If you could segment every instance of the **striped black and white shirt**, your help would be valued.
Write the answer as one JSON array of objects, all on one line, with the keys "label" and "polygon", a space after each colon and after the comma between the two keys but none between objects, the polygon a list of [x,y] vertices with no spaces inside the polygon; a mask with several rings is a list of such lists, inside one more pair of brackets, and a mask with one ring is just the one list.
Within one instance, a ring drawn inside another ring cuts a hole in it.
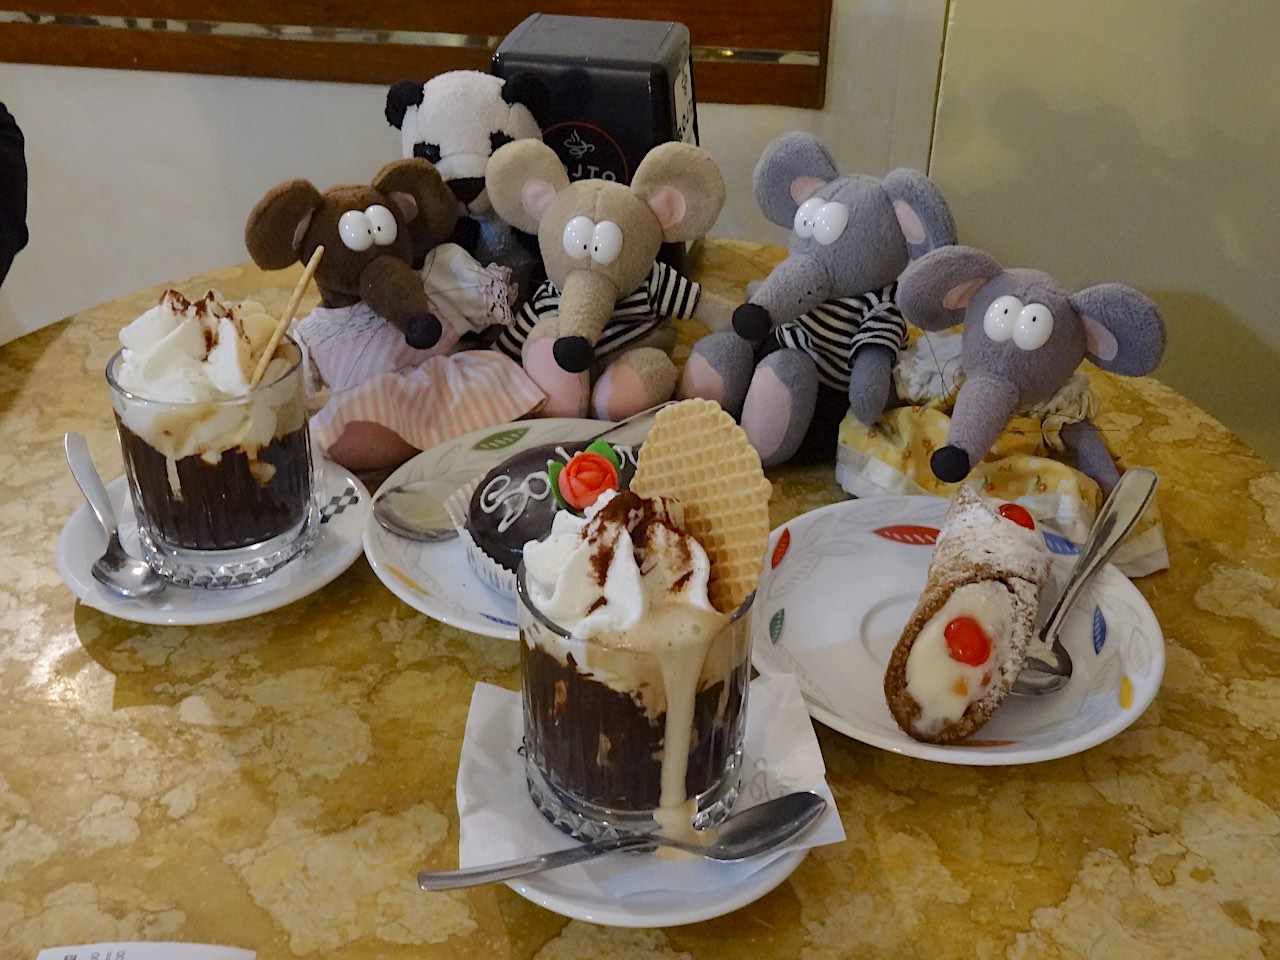
[{"label": "striped black and white shirt", "polygon": [[[667,319],[690,319],[699,301],[701,289],[698,283],[685,277],[668,264],[655,262],[645,283],[631,293],[617,301],[613,314],[595,348],[597,357],[615,353],[644,338]],[[521,359],[522,348],[534,326],[541,319],[559,315],[561,291],[549,280],[543,282],[525,304],[521,312],[501,333],[493,346],[519,363]]]},{"label": "striped black and white shirt", "polygon": [[887,347],[896,355],[907,345],[906,325],[895,303],[896,282],[883,289],[852,297],[829,300],[798,318],[778,325],[771,333],[772,341],[779,346],[801,349],[815,361],[820,380],[826,386],[843,391],[849,388],[853,357],[856,351],[871,343]]}]

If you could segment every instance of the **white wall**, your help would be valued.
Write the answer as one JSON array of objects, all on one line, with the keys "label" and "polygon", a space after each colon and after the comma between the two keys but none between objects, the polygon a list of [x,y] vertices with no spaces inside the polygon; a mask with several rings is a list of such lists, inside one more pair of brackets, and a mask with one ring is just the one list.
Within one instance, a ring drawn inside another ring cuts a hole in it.
[{"label": "white wall", "polygon": [[[399,156],[399,135],[383,118],[385,87],[0,64],[0,97],[19,121],[28,142],[30,246],[18,256],[0,294],[0,343],[130,291],[246,259],[242,236],[244,220],[256,201],[275,183],[297,176],[321,186],[367,180],[380,165]],[[926,166],[946,0],[835,0],[827,107],[820,111],[758,106],[700,105],[701,144],[717,158],[729,187],[728,201],[714,234],[783,243],[787,232],[762,219],[749,184],[756,157],[774,136],[801,128],[821,136],[846,169],[879,174],[897,165]]]},{"label": "white wall", "polygon": [[1143,290],[1162,308],[1168,330],[1168,349],[1155,375],[1219,419],[1273,463],[1280,466],[1280,324],[1276,320],[1280,291],[1275,249],[1280,213],[1276,144],[1280,144],[1280,87],[1276,53],[1280,4],[1168,2],[1164,0],[1076,0],[1069,4],[1020,0],[952,0],[930,173],[949,199],[963,241],[982,247],[1006,264],[1043,268],[1073,289],[1105,281],[1122,281]]}]

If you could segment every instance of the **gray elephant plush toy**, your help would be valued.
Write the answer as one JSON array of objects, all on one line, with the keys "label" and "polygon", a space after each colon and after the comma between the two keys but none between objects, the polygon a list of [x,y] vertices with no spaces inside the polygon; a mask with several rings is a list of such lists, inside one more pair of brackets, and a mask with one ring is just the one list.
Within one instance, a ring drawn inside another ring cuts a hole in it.
[{"label": "gray elephant plush toy", "polygon": [[792,460],[833,459],[839,423],[849,409],[866,425],[877,421],[891,399],[893,365],[906,340],[906,327],[894,303],[896,279],[912,259],[956,239],[949,208],[933,183],[920,172],[900,167],[881,179],[857,174],[841,175],[827,149],[812,135],[791,132],[769,144],[758,162],[753,175],[756,198],[767,219],[793,229],[788,255],[733,313],[733,330],[712,334],[698,342],[684,369],[679,395],[713,399],[738,419],[766,466]]},{"label": "gray elephant plush toy", "polygon": [[1120,474],[1090,416],[1093,404],[1086,377],[1082,392],[1076,372],[1083,358],[1112,373],[1139,377],[1153,371],[1165,347],[1165,324],[1156,306],[1139,291],[1119,283],[1106,283],[1070,295],[1055,279],[1038,270],[1003,268],[985,252],[962,245],[933,251],[910,265],[899,280],[898,301],[905,319],[929,332],[962,324],[960,365],[964,376],[957,395],[946,445],[933,452],[930,463],[933,474],[946,483],[962,480],[989,451],[1013,415],[1039,407],[1067,421],[1059,430],[1059,438],[1079,469],[1108,493]]}]

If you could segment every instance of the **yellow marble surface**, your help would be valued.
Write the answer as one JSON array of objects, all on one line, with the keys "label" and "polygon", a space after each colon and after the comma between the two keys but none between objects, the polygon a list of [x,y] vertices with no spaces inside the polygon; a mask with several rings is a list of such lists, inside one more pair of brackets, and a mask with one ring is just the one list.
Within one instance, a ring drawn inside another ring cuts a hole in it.
[{"label": "yellow marble surface", "polygon": [[[718,920],[670,929],[622,930],[571,921],[530,904],[503,886],[428,894],[415,889],[415,871],[456,863],[455,773],[471,688],[476,680],[517,687],[517,645],[443,627],[392,597],[362,559],[322,593],[252,620],[210,627],[149,627],[118,620],[79,605],[56,574],[54,538],[81,498],[60,456],[63,432],[82,431],[105,475],[118,475],[120,464],[102,373],[119,326],[156,301],[161,286],[91,310],[0,348],[0,710],[0,958],[31,958],[42,946],[119,939],[213,942],[254,949],[260,958],[709,958],[1280,957],[1280,477],[1212,418],[1153,379],[1094,378],[1104,412],[1099,421],[1124,463],[1155,466],[1172,568],[1138,581],[1167,634],[1165,683],[1151,708],[1126,733],[1079,756],[1019,768],[963,768],[901,758],[817,728],[848,839],[814,851],[782,886],[755,904]],[[777,261],[781,250],[717,241],[700,250],[695,267],[714,290],[732,297]],[[297,276],[235,266],[178,283],[186,293],[257,294],[278,311]],[[775,523],[843,496],[827,469],[776,470]]]}]

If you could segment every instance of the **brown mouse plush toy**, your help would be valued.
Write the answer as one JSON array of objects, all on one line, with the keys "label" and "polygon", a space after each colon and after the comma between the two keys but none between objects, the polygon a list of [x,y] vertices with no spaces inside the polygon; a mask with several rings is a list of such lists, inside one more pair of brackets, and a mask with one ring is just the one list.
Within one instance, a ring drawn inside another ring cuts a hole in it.
[{"label": "brown mouse plush toy", "polygon": [[304,179],[278,184],[255,206],[246,223],[245,243],[255,263],[263,269],[280,269],[310,258],[318,245],[326,248],[314,275],[322,303],[292,331],[305,350],[312,387],[328,389],[328,400],[311,421],[312,434],[332,460],[359,472],[396,466],[417,451],[473,430],[519,418],[541,406],[544,395],[514,362],[490,350],[451,352],[466,329],[440,320],[412,262],[415,253],[431,249],[448,237],[457,219],[457,201],[431,163],[418,157],[384,165],[369,185],[344,185],[322,192]]},{"label": "brown mouse plush toy", "polygon": [[264,269],[281,269],[301,260],[306,262],[319,244],[327,250],[314,276],[324,307],[344,307],[363,301],[401,331],[410,347],[428,349],[437,346],[444,332],[431,307],[411,263],[416,246],[427,248],[447,239],[457,220],[457,201],[430,162],[415,158],[389,164],[380,170],[370,185],[339,186],[322,193],[307,180],[295,179],[277,185],[257,204],[246,226],[245,243],[255,263]]},{"label": "brown mouse plush toy", "polygon": [[668,142],[653,148],[639,164],[629,186],[597,178],[570,182],[560,158],[540,140],[524,139],[506,144],[494,153],[485,172],[488,195],[496,212],[517,230],[536,233],[548,280],[532,294],[519,317],[499,335],[495,348],[522,362],[525,370],[549,397],[542,415],[579,417],[591,409],[598,419],[616,420],[672,397],[678,375],[669,354],[677,336],[669,320],[697,318],[713,329],[727,327],[733,304],[705,294],[697,284],[656,259],[662,243],[691,241],[705,235],[720,213],[726,189],[712,157],[688,143]]}]

